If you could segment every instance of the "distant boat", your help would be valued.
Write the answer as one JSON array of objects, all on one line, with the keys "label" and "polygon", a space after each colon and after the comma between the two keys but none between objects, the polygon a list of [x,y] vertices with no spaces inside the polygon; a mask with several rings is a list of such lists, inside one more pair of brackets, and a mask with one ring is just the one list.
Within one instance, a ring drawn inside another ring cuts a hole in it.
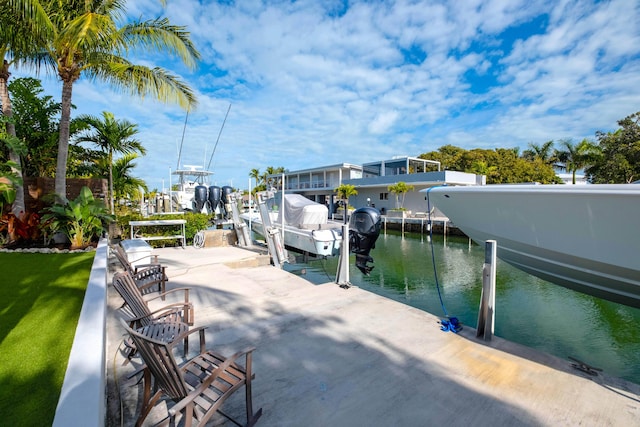
[{"label": "distant boat", "polygon": [[[284,214],[284,242],[286,247],[297,252],[312,254],[318,256],[337,256],[340,250],[342,231],[342,223],[328,220],[328,208],[324,205],[314,202],[299,194],[286,194],[284,200],[284,209],[280,209],[281,197],[272,197],[266,200],[271,226],[282,231],[283,218]],[[262,218],[259,212],[241,214],[240,217],[247,223],[251,222],[251,230],[265,237]]]},{"label": "distant boat", "polygon": [[[172,173],[178,177],[177,190],[171,191],[172,201],[178,211],[194,211],[199,212],[203,208],[198,209],[198,203],[196,203],[196,190],[200,187],[207,190],[209,177],[215,174],[210,171],[204,170],[199,166],[185,165],[183,169],[178,169]],[[207,194],[203,200],[207,201]]]},{"label": "distant boat", "polygon": [[634,307],[640,308],[640,185],[629,184],[611,185],[516,185],[448,186],[436,187],[426,190],[430,204],[438,208],[459,228],[474,241],[481,244],[488,240],[497,240],[498,256],[516,267],[550,282],[601,298]]}]

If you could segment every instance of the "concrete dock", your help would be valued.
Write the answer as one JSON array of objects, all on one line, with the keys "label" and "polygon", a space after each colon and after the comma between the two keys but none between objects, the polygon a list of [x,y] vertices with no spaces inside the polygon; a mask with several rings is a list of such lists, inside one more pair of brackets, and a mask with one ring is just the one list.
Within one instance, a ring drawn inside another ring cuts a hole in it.
[{"label": "concrete dock", "polygon": [[[254,409],[263,408],[260,426],[395,426],[464,425],[487,426],[509,425],[622,426],[640,425],[640,386],[602,373],[592,376],[572,367],[571,362],[495,337],[488,343],[475,338],[475,330],[466,324],[461,333],[442,332],[436,316],[354,287],[343,289],[333,283],[314,285],[297,276],[264,264],[264,258],[251,251],[235,247],[201,248],[154,249],[169,276],[168,289],[189,286],[195,309],[195,324],[207,326],[207,346],[227,355],[249,346],[255,346],[253,395]],[[123,331],[117,321],[122,301],[110,285],[107,353],[108,377],[108,425],[135,425],[142,386],[128,377],[139,361],[123,365],[122,345]],[[236,393],[226,410],[243,418],[243,393]],[[167,412],[161,404],[152,413],[148,423],[162,419]],[[222,417],[215,417],[211,425],[233,425]]]}]

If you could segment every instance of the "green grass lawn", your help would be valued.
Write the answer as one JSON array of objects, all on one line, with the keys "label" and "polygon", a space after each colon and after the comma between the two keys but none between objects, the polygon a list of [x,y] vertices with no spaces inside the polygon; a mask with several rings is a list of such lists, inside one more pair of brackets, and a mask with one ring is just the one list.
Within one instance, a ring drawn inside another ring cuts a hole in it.
[{"label": "green grass lawn", "polygon": [[95,252],[86,253],[58,254],[0,253],[0,424],[8,426],[20,426],[51,425],[53,420],[64,377],[70,351],[86,288]]}]

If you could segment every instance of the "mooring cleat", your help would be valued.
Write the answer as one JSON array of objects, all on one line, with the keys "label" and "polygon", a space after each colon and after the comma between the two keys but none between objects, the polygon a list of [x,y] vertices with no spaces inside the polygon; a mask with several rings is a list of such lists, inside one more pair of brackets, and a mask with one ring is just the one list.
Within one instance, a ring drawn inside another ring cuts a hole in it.
[{"label": "mooring cleat", "polygon": [[593,376],[597,376],[598,372],[602,372],[601,368],[594,367],[584,362],[570,356],[567,357],[574,362],[576,363],[571,363],[572,367]]}]

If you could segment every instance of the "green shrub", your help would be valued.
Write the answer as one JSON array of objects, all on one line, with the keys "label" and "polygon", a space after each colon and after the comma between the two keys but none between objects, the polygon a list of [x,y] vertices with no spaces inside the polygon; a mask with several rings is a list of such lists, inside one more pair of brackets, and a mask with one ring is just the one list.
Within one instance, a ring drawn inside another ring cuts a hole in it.
[{"label": "green shrub", "polygon": [[108,225],[112,220],[112,216],[108,214],[106,207],[102,201],[95,199],[90,189],[86,186],[81,189],[79,196],[74,200],[69,201],[63,198],[63,203],[57,203],[43,210],[42,223],[43,227],[52,234],[60,232],[64,234],[69,240],[72,248],[82,248],[87,246],[93,241],[97,240],[102,233],[107,229]]},{"label": "green shrub", "polygon": [[[125,234],[128,238],[129,221],[150,220],[186,219],[185,230],[185,236],[188,244],[191,244],[195,235],[198,231],[206,229],[210,226],[211,222],[209,215],[200,213],[184,212],[184,213],[172,215],[153,215],[145,218],[140,214],[134,213],[117,217],[116,221]],[[175,230],[165,226],[149,226],[144,229],[145,234],[156,235],[154,236],[175,235]],[[175,245],[177,241],[173,239],[161,240],[157,240],[149,241],[149,244],[154,247],[161,247]]]},{"label": "green shrub", "polygon": [[189,212],[184,215],[184,218],[187,222],[185,226],[185,232],[188,243],[192,243],[194,237],[197,232],[208,228],[211,224],[209,215],[200,213],[193,213]]}]

